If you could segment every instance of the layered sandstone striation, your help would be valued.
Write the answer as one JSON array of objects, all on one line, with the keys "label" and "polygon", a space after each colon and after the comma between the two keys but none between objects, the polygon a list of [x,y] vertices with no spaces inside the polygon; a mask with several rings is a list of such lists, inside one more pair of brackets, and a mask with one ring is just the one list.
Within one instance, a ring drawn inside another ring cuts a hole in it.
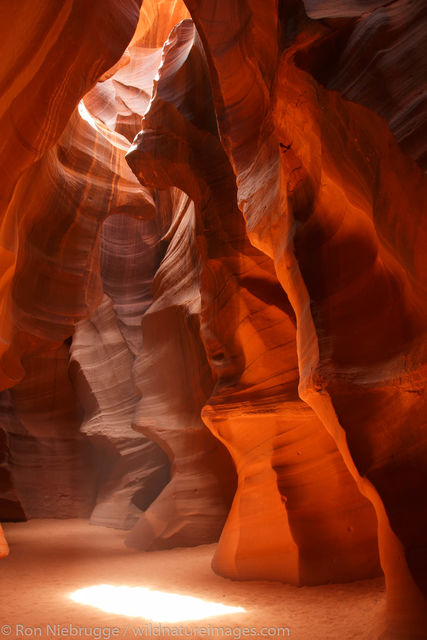
[{"label": "layered sandstone striation", "polygon": [[[33,278],[38,278],[37,282],[22,282],[22,270],[28,256],[37,261],[36,247],[31,251],[27,244],[34,245],[37,224],[42,210],[46,211],[46,228],[50,226],[49,207],[42,204],[48,194],[42,194],[33,185],[58,193],[62,172],[60,160],[54,171],[51,149],[63,132],[79,100],[101,75],[119,59],[135,28],[138,18],[139,5],[136,0],[95,2],[90,5],[79,0],[65,0],[60,3],[48,0],[39,6],[27,1],[13,7],[1,5],[1,24],[7,26],[2,43],[2,93],[0,125],[4,131],[0,153],[0,171],[2,186],[0,242],[2,249],[1,379],[2,388],[13,386],[25,374],[19,360],[21,354],[35,348],[40,337],[40,327],[28,329],[25,323],[26,308],[21,307],[22,297],[18,292],[25,288],[24,296],[42,297],[53,293],[55,278],[49,287],[45,286],[41,266],[33,270]],[[51,231],[56,247],[60,247],[69,221],[65,215]],[[59,299],[55,305],[67,315],[71,312]],[[29,314],[36,317],[34,327],[39,323],[38,310],[29,309]],[[74,215],[80,198],[76,192]],[[58,340],[57,335],[49,335],[49,339]],[[72,292],[67,299],[73,304]],[[73,162],[68,156],[65,163]],[[81,174],[87,170],[81,166]]]},{"label": "layered sandstone striation", "polygon": [[[425,62],[422,46],[426,14],[422,0],[273,1],[145,0],[138,18],[138,2],[46,2],[36,9],[28,2],[0,10],[3,24],[8,24],[2,78],[0,173],[2,180],[1,211],[0,412],[0,506],[2,519],[47,516],[91,515],[92,522],[129,529],[127,545],[145,550],[220,540],[212,563],[217,573],[236,579],[278,579],[299,585],[361,579],[384,570],[387,589],[387,616],[383,637],[392,640],[423,639],[426,626],[427,524],[425,509],[427,442],[425,426],[426,239]],[[33,28],[24,32],[23,14]],[[8,552],[1,536],[0,555]]]},{"label": "layered sandstone striation", "polygon": [[[239,476],[239,485],[214,561],[215,570],[234,578],[280,579],[299,584],[310,584],[353,579],[375,574],[378,570],[376,523],[372,507],[360,495],[333,441],[310,408],[297,397],[298,374],[295,344],[295,315],[276,277],[272,260],[249,244],[243,220],[237,207],[234,176],[217,134],[214,110],[208,111],[205,98],[210,95],[208,72],[202,46],[191,21],[184,21],[173,30],[164,48],[161,65],[149,109],[143,117],[143,128],[126,157],[143,184],[159,188],[175,184],[188,193],[194,202],[196,242],[193,251],[199,262],[201,290],[201,335],[215,384],[202,409],[204,421],[232,454]],[[174,280],[173,268],[165,262],[169,280]],[[312,533],[314,526],[318,534],[314,540]]]},{"label": "layered sandstone striation", "polygon": [[143,438],[132,429],[132,421],[138,397],[133,381],[132,370],[134,358],[118,326],[111,299],[106,296],[92,317],[79,323],[74,334],[71,352],[70,374],[77,394],[85,411],[85,416],[80,430],[87,435],[94,452],[94,465],[100,475],[96,503],[91,514],[90,523],[126,529],[131,528],[136,522],[140,509],[148,505],[168,480],[169,473],[166,455],[151,441]]},{"label": "layered sandstone striation", "polygon": [[[296,314],[300,397],[310,405],[334,439],[361,492],[371,500],[377,512],[381,561],[389,591],[389,637],[422,637],[425,627],[425,547],[427,523],[422,515],[425,486],[426,439],[424,426],[425,328],[425,228],[424,206],[427,182],[417,164],[401,151],[385,122],[371,110],[348,101],[323,87],[299,61],[317,57],[337,27],[307,21],[297,2],[278,16],[273,2],[268,10],[263,2],[216,4],[202,1],[187,2],[208,54],[220,132],[236,176],[239,206],[244,214],[251,242],[274,260],[277,274]],[[282,42],[265,49],[265,40],[273,43],[280,28]]]},{"label": "layered sandstone striation", "polygon": [[328,24],[327,36],[323,41],[298,55],[298,66],[305,66],[322,85],[331,90],[338,91],[342,97],[367,107],[385,119],[402,149],[426,170],[427,162],[425,143],[427,131],[426,127],[427,93],[426,87],[427,65],[424,53],[426,10],[424,0],[401,0],[390,2],[317,2],[306,0],[304,4],[309,17]]},{"label": "layered sandstone striation", "polygon": [[[170,15],[155,3],[145,3],[134,38],[120,60],[105,73],[74,110],[58,140],[22,175],[8,210],[11,219],[20,221],[16,243],[16,265],[10,274],[10,298],[4,297],[4,318],[12,322],[14,312],[17,317],[3,361],[21,379],[7,395],[0,415],[10,444],[5,452],[4,506],[1,518],[90,516],[91,523],[130,529],[161,493],[160,500],[141,520],[155,523],[133,533],[134,545],[146,548],[214,542],[219,537],[234,490],[234,470],[223,446],[209,434],[200,417],[200,408],[209,390],[210,373],[199,336],[196,311],[183,298],[182,314],[177,313],[178,295],[171,292],[156,308],[164,307],[159,323],[153,305],[152,284],[168,249],[181,241],[182,224],[177,233],[177,221],[190,204],[177,190],[165,195],[142,187],[123,158],[140,126],[140,119],[150,100],[153,79],[160,62],[161,47],[175,21],[189,14],[183,3],[177,3]],[[175,427],[176,447],[171,447],[164,435],[143,435],[153,423],[152,414],[166,413],[159,426],[166,428],[180,403],[183,408]],[[158,354],[169,340],[170,351],[164,350],[165,361],[181,385],[175,392],[183,398],[168,408],[170,389],[165,386]],[[149,322],[160,327],[167,314],[163,332],[155,335],[149,348]],[[188,337],[188,353],[181,359],[183,335]],[[193,384],[186,383],[186,370],[194,368]],[[142,318],[149,309],[146,331],[141,329]],[[163,411],[157,396],[165,392]],[[183,263],[187,258],[187,248],[184,244]],[[146,396],[140,404],[141,386]],[[164,521],[159,530],[160,510]]]},{"label": "layered sandstone striation", "polygon": [[[139,3],[131,0],[122,3],[92,3],[91,8],[81,1],[45,2],[38,6],[25,2],[15,7],[1,6],[1,23],[7,27],[7,36],[2,39],[2,93],[0,125],[4,133],[0,152],[1,202],[0,244],[1,248],[0,388],[14,388],[1,400],[0,421],[7,432],[7,467],[16,500],[1,515],[8,520],[28,516],[53,516],[88,515],[91,511],[96,490],[91,446],[80,431],[82,411],[68,377],[68,340],[77,321],[95,310],[101,296],[97,249],[102,220],[108,213],[108,203],[115,208],[126,205],[131,197],[144,203],[148,200],[126,166],[123,149],[121,161],[102,140],[76,111],[78,101],[103,73],[119,59],[136,26],[139,12]],[[2,485],[1,496],[8,500],[9,490]],[[98,159],[93,162],[98,143]],[[123,179],[117,175],[123,169]]]},{"label": "layered sandstone striation", "polygon": [[[76,394],[69,376],[69,339],[78,321],[94,313],[103,297],[99,252],[101,230],[105,218],[112,213],[134,215],[137,219],[154,217],[155,210],[151,195],[139,185],[124,160],[126,148],[116,133],[115,145],[95,127],[83,109],[76,109],[57,143],[37,162],[30,167],[18,183],[9,210],[14,219],[20,218],[16,263],[10,283],[10,295],[3,300],[6,323],[16,318],[9,349],[3,354],[5,366],[18,367],[16,374],[23,377],[10,391],[11,409],[17,421],[10,428],[10,466],[25,510],[29,516],[89,516],[93,508],[99,477],[96,450],[80,430],[83,414],[82,400]],[[35,485],[31,471],[34,467],[42,470]],[[37,194],[31,187],[38,184]]]},{"label": "layered sandstone striation", "polygon": [[[90,319],[79,323],[73,339],[72,359],[82,372],[72,376],[80,387],[79,396],[87,409],[83,432],[107,442],[119,452],[117,463],[91,517],[92,522],[107,524],[113,507],[126,509],[123,499],[126,492],[130,501],[126,528],[130,528],[139,512],[139,520],[127,539],[130,546],[147,549],[206,543],[218,540],[234,491],[234,473],[231,462],[223,446],[213,438],[201,420],[200,409],[210,391],[211,375],[199,334],[200,294],[197,265],[193,265],[191,221],[194,213],[190,199],[176,189],[161,192],[150,190],[156,214],[153,220],[137,220],[124,215],[110,217],[103,226],[100,247],[100,271],[105,300]],[[150,100],[153,80],[161,60],[162,50],[152,38],[153,24],[150,32],[146,32],[147,22],[160,8],[147,2],[142,11],[137,31],[124,56],[126,63],[85,96],[84,106],[99,132],[119,137],[123,148],[129,147],[140,126],[140,119]],[[125,440],[131,442],[132,457],[138,445],[142,453],[130,470],[132,478],[120,475],[127,467],[128,452],[123,449]],[[162,20],[155,19],[154,26],[168,35],[170,26],[161,26],[166,15],[161,12]],[[183,5],[176,3],[177,19],[187,11]],[[82,374],[87,384],[86,392],[77,380]],[[101,372],[108,362],[109,376]]]},{"label": "layered sandstone striation", "polygon": [[196,220],[194,206],[189,197],[176,188],[162,195],[169,203],[171,214],[170,224],[163,237],[166,251],[153,280],[153,303],[142,318],[143,347],[135,362],[134,375],[141,397],[134,416],[134,428],[159,444],[169,457],[171,464],[171,481],[159,496],[144,513],[126,541],[129,546],[141,549],[168,548],[175,546],[192,545],[216,541],[220,535],[235,489],[235,475],[231,460],[222,444],[211,435],[201,420],[201,410],[212,389],[213,379],[201,336],[201,277],[196,235]]}]

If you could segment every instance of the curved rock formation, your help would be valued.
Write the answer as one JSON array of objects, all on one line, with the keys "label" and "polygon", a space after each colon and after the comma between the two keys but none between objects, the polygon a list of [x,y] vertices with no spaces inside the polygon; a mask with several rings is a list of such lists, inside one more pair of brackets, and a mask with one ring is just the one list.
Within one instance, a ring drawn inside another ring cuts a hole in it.
[{"label": "curved rock formation", "polygon": [[24,0],[17,5],[3,4],[0,10],[1,25],[8,25],[1,42],[2,58],[1,74],[2,92],[0,128],[9,132],[2,139],[0,151],[0,173],[2,181],[1,217],[17,180],[30,165],[44,154],[59,137],[79,100],[101,75],[119,59],[137,24],[140,2],[136,0],[126,0],[122,2],[96,0],[89,5],[83,0],[45,0],[37,5],[29,0]]},{"label": "curved rock formation", "polygon": [[[150,106],[143,118],[143,129],[126,157],[143,184],[161,188],[173,183],[186,191],[195,202],[197,244],[193,250],[199,252],[201,265],[201,334],[216,384],[202,411],[203,418],[215,435],[227,445],[239,474],[238,490],[214,560],[214,569],[233,578],[280,579],[299,584],[312,584],[365,577],[378,572],[376,522],[372,508],[360,495],[332,440],[309,407],[298,399],[298,374],[295,344],[295,318],[288,300],[277,280],[271,260],[251,246],[247,238],[243,220],[236,206],[236,192],[233,173],[217,136],[214,110],[208,111],[210,87],[202,48],[192,23],[185,20],[174,29],[164,47],[162,61]],[[171,281],[174,276],[173,269],[165,260],[164,267]],[[262,518],[259,509],[259,496],[263,496]],[[183,83],[183,78],[191,78],[192,82]],[[318,530],[313,540],[312,529]]]},{"label": "curved rock formation", "polygon": [[310,17],[327,22],[329,33],[324,41],[301,53],[298,57],[298,66],[304,65],[318,81],[329,89],[337,91],[345,98],[368,107],[386,120],[402,149],[427,170],[427,152],[425,148],[427,104],[427,65],[424,53],[424,44],[427,15],[424,0],[367,3],[363,2],[311,2],[307,0],[304,4]]},{"label": "curved rock formation", "polygon": [[[78,396],[85,410],[85,417],[80,430],[87,435],[96,453],[97,466],[101,473],[96,505],[91,514],[91,523],[127,529],[134,525],[142,508],[150,504],[168,480],[168,467],[166,458],[155,444],[131,430],[132,421],[138,396],[133,381],[132,370],[134,358],[119,328],[111,300],[106,295],[92,318],[80,322],[77,326],[72,342],[70,373]],[[139,501],[135,505],[136,495]]]},{"label": "curved rock formation", "polygon": [[[2,261],[1,288],[2,292],[0,382],[1,388],[10,387],[22,377],[24,372],[19,362],[20,355],[36,345],[38,333],[30,330],[30,337],[21,322],[20,295],[11,291],[15,288],[16,272],[22,268],[23,246],[30,229],[40,215],[40,210],[32,211],[33,204],[25,206],[30,197],[40,208],[46,201],[42,195],[34,190],[34,184],[51,184],[53,191],[60,183],[59,175],[56,185],[52,179],[52,153],[41,163],[35,164],[52,146],[60,136],[80,98],[95,82],[102,73],[117,61],[136,27],[139,5],[137,0],[94,2],[89,6],[80,0],[47,1],[38,6],[26,1],[13,7],[5,5],[1,6],[1,24],[7,25],[7,37],[2,38],[2,104],[0,116],[0,127],[3,132],[0,154],[0,173],[2,184],[0,210],[1,223],[0,238]],[[42,285],[44,291],[31,290],[35,282],[27,282],[24,297],[30,292],[48,295],[49,286]],[[53,236],[60,234],[57,221]],[[25,223],[17,225],[16,221],[24,219]]]},{"label": "curved rock formation", "polygon": [[153,280],[153,303],[142,318],[143,347],[135,362],[134,375],[141,397],[134,416],[134,428],[159,444],[169,456],[171,463],[171,482],[141,517],[128,539],[128,546],[143,549],[150,549],[207,543],[218,540],[235,490],[235,478],[231,460],[224,448],[208,431],[201,420],[201,409],[212,388],[212,378],[200,334],[201,294],[200,269],[196,245],[194,208],[189,198],[177,190],[170,192],[172,219],[163,239],[167,244],[166,252]]},{"label": "curved rock formation", "polygon": [[80,435],[81,410],[68,376],[68,350],[65,344],[58,349],[53,348],[23,357],[22,363],[26,371],[24,379],[8,392],[10,403],[3,403],[1,418],[8,435],[9,447],[8,466],[12,476],[16,493],[26,517],[87,517],[92,510],[94,498],[95,474],[91,463],[92,453],[88,440]]},{"label": "curved rock formation", "polygon": [[[153,217],[155,210],[151,195],[141,188],[124,161],[127,140],[111,131],[109,139],[99,131],[86,112],[75,111],[59,141],[23,175],[7,212],[20,220],[15,266],[10,279],[10,295],[3,299],[3,318],[9,326],[9,346],[3,357],[4,371],[10,380],[2,384],[9,386],[11,376],[24,378],[13,387],[10,396],[20,429],[10,431],[11,469],[25,512],[31,517],[89,515],[93,507],[98,479],[91,444],[81,434],[82,411],[80,402],[73,390],[68,373],[68,346],[63,341],[71,335],[77,322],[95,311],[103,295],[99,258],[100,235],[104,219],[111,213],[124,213],[140,217]],[[36,486],[29,472],[34,467],[43,469]],[[38,185],[37,193],[32,189],[34,183]]]},{"label": "curved rock formation", "polygon": [[[230,461],[222,445],[212,438],[200,419],[200,408],[209,388],[210,376],[199,334],[196,307],[200,294],[198,290],[188,292],[188,300],[171,277],[170,255],[177,263],[176,268],[184,274],[189,260],[188,247],[183,242],[182,225],[189,224],[188,202],[175,189],[170,195],[153,192],[157,216],[156,221],[151,222],[112,217],[103,226],[100,249],[102,287],[113,303],[106,300],[89,320],[79,324],[73,340],[73,360],[78,363],[91,390],[78,394],[87,407],[84,396],[95,395],[97,408],[89,407],[83,431],[105,439],[121,453],[114,468],[126,469],[124,442],[132,441],[144,450],[138,460],[139,474],[132,468],[132,481],[113,469],[92,516],[92,522],[112,524],[114,506],[126,510],[123,482],[129,499],[145,512],[129,538],[129,544],[141,549],[216,542],[222,529],[234,489],[234,477]],[[153,46],[149,32],[142,37],[140,27],[150,13],[150,2],[142,13],[137,33],[126,54],[127,62],[85,97],[84,104],[99,131],[111,135],[132,140],[139,127],[138,118],[148,106],[153,80],[162,51]],[[172,480],[150,507],[149,504],[165,483],[165,460],[152,440],[165,450],[172,466]],[[186,369],[195,371],[191,389],[185,381]],[[137,512],[131,505],[126,527],[131,526]],[[111,368],[110,376],[104,376],[101,371],[108,358]],[[164,386],[165,368],[170,367],[170,385]],[[147,435],[149,440],[129,431],[132,421],[135,429]],[[186,10],[183,5],[176,4],[176,16]],[[128,244],[119,247],[121,233]],[[97,357],[93,348],[98,341]],[[143,399],[136,405],[139,392]],[[197,491],[189,487],[197,483]]]},{"label": "curved rock formation", "polygon": [[[124,155],[139,127],[138,120],[146,108],[162,50],[152,47],[152,33],[146,27],[155,15],[156,39],[166,37],[172,22],[189,13],[179,2],[167,19],[155,4],[148,3],[141,14],[138,30],[123,57],[106,72],[73,113],[58,142],[27,170],[18,184],[7,215],[21,221],[16,239],[16,264],[9,274],[10,296],[4,298],[4,316],[8,323],[9,346],[4,355],[4,387],[22,377],[11,393],[13,424],[8,427],[11,449],[9,464],[20,500],[29,517],[89,515],[94,523],[131,529],[141,511],[145,511],[168,481],[168,456],[153,442],[132,429],[133,416],[139,397],[133,365],[142,348],[141,320],[151,302],[151,282],[168,246],[163,234],[173,236],[175,212],[168,199],[142,188],[124,161]],[[143,536],[138,544],[151,547],[216,541],[222,528],[233,491],[233,473],[222,445],[212,438],[200,419],[200,402],[196,399],[194,407],[177,422],[176,447],[165,447],[173,465],[173,482],[160,499],[167,522],[162,531]],[[194,356],[196,369],[207,366],[203,352],[193,355],[190,345],[189,359],[177,364],[177,378]],[[174,303],[170,321],[166,323],[164,337],[181,331],[181,319],[174,315]],[[68,370],[68,338],[76,326],[71,351],[71,385]],[[31,482],[30,468],[43,466],[39,484]],[[117,241],[121,231],[129,240],[122,256]],[[198,477],[200,496],[188,491],[188,484]],[[182,506],[169,513],[173,497],[182,494]],[[200,340],[193,319],[189,322],[190,340]],[[139,429],[148,421],[138,407]],[[51,461],[61,469],[52,480]],[[199,433],[198,456],[195,451],[194,433]],[[141,222],[158,215],[158,222]],[[69,478],[68,487],[62,485],[61,477]],[[184,386],[182,404],[189,395]],[[32,184],[38,184],[37,194],[31,191]],[[134,233],[140,233],[139,250]],[[150,416],[150,405],[144,399],[146,410]],[[161,378],[155,383],[162,389]]]},{"label": "curved rock formation", "polygon": [[[86,162],[74,167],[69,136],[62,134],[62,142],[51,150],[67,125],[68,135],[75,136],[76,117],[69,123],[70,117],[81,97],[121,55],[136,26],[139,10],[138,0],[85,3],[79,0],[47,1],[37,6],[29,2],[0,7],[1,24],[8,27],[2,41],[0,128],[3,133],[0,154],[1,197],[0,201],[1,295],[0,334],[0,383],[2,389],[13,386],[29,373],[1,408],[1,420],[8,432],[8,483],[14,478],[13,503],[6,510],[6,518],[23,518],[23,503],[32,515],[82,515],[91,510],[90,453],[87,442],[79,436],[80,409],[74,402],[66,371],[68,355],[62,341],[72,333],[75,319],[87,305],[76,300],[74,287],[79,279],[77,264],[71,265],[70,258],[78,255],[82,227],[77,223],[66,240],[78,211],[79,190],[76,170],[82,175],[80,194],[84,193],[91,151],[86,150]],[[38,477],[40,485],[34,484],[34,471],[37,467],[43,471]],[[2,484],[2,496],[10,497],[10,491]],[[85,507],[77,506],[83,491]],[[83,260],[79,262],[84,272],[87,267]],[[80,274],[80,283],[88,276]]]},{"label": "curved rock formation", "polygon": [[162,255],[158,240],[162,235],[158,219],[144,221],[124,215],[116,215],[108,218],[102,227],[100,247],[100,266],[104,297],[103,301],[91,318],[77,324],[71,350],[71,375],[79,398],[85,409],[85,419],[82,428],[98,452],[98,462],[104,469],[105,476],[101,484],[96,506],[91,516],[91,523],[129,529],[135,524],[142,510],[146,509],[169,480],[169,459],[157,445],[132,429],[133,417],[140,397],[134,379],[134,362],[142,347],[141,319],[151,302],[151,284]]},{"label": "curved rock formation", "polygon": [[[218,3],[188,0],[188,5],[208,53],[221,136],[236,175],[239,205],[245,217],[250,240],[274,260],[277,273],[296,314],[300,396],[312,407],[335,441],[360,490],[372,501],[377,512],[381,560],[388,586],[389,612],[387,637],[422,637],[425,627],[425,546],[427,522],[421,517],[425,482],[426,441],[422,429],[425,412],[422,381],[425,375],[423,336],[425,329],[425,285],[423,281],[425,222],[421,216],[425,199],[425,179],[413,161],[401,153],[385,122],[373,112],[321,87],[311,75],[297,66],[302,54],[327,42],[329,33],[324,26],[306,22],[302,14],[283,14],[285,47],[279,65],[279,46],[273,46],[279,24],[274,3]],[[391,479],[400,477],[398,489]]]},{"label": "curved rock formation", "polygon": [[[303,585],[361,578],[378,572],[376,525],[388,599],[385,638],[392,640],[424,639],[426,626],[427,524],[425,509],[427,442],[425,432],[426,237],[425,64],[422,43],[426,15],[423,0],[319,0],[227,0],[144,0],[138,22],[138,1],[45,0],[36,7],[26,0],[13,7],[0,6],[1,23],[8,27],[2,44],[0,128],[1,224],[0,390],[0,479],[1,518],[92,515],[92,522],[129,528],[128,545],[148,549],[213,541],[219,537],[235,488],[234,461],[239,483],[213,563],[217,572],[235,578],[276,578]],[[0,556],[8,551],[0,529]]]}]

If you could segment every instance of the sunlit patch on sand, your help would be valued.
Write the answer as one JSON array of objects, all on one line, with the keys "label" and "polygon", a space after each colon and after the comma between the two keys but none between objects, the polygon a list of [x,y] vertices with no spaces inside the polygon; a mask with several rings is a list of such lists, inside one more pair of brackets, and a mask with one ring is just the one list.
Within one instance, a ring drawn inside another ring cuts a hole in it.
[{"label": "sunlit patch on sand", "polygon": [[102,584],[80,589],[70,594],[72,600],[79,603],[93,606],[107,612],[132,617],[139,617],[158,622],[178,622],[188,620],[199,620],[216,616],[244,612],[244,608],[230,606],[219,603],[206,601],[196,597],[158,591],[142,587],[117,586]]}]

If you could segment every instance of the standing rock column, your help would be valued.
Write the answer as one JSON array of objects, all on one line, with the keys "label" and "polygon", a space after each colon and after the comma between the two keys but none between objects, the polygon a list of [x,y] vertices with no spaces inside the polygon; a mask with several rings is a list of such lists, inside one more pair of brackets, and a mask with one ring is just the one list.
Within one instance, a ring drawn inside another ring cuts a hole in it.
[{"label": "standing rock column", "polygon": [[[306,20],[300,2],[281,5],[280,22],[276,2],[251,1],[222,3],[205,0],[186,1],[204,43],[209,62],[221,138],[236,176],[239,206],[245,217],[250,241],[274,260],[276,272],[296,314],[300,397],[311,406],[334,439],[361,492],[373,502],[378,519],[381,562],[386,577],[388,610],[385,638],[424,638],[426,625],[426,557],[427,523],[424,506],[426,486],[425,464],[427,453],[424,425],[426,358],[425,258],[426,228],[423,210],[426,199],[425,178],[417,165],[400,151],[385,122],[372,111],[341,98],[339,94],[325,90],[307,70],[307,59],[317,61],[334,34],[334,25],[321,25]],[[278,32],[284,49],[280,57]]]},{"label": "standing rock column", "polygon": [[200,412],[212,389],[212,377],[200,333],[201,302],[200,283],[200,266],[196,243],[194,205],[186,195],[176,188],[161,195],[162,200],[170,198],[172,217],[169,227],[164,236],[167,248],[152,285],[153,302],[142,318],[142,349],[135,362],[134,378],[141,395],[134,418],[134,428],[159,444],[169,457],[171,465],[171,481],[140,518],[127,540],[129,546],[144,549],[170,548],[174,546],[189,546],[217,541],[221,533],[235,488],[235,476],[230,457],[221,443],[213,437],[202,421]]},{"label": "standing rock column", "polygon": [[126,158],[143,184],[162,187],[172,183],[186,191],[193,199],[196,213],[197,250],[200,262],[201,309],[201,334],[216,385],[202,410],[203,419],[213,432],[229,448],[239,475],[238,489],[214,559],[214,568],[220,573],[234,578],[281,579],[297,584],[314,584],[335,580],[348,580],[374,575],[379,571],[374,510],[358,491],[333,441],[311,409],[297,397],[298,375],[295,341],[295,318],[288,300],[277,280],[272,261],[249,243],[243,219],[237,207],[235,181],[229,162],[218,138],[214,110],[210,108],[210,86],[202,47],[192,23],[186,20],[173,30],[165,46],[152,100],[143,120],[143,128]]}]

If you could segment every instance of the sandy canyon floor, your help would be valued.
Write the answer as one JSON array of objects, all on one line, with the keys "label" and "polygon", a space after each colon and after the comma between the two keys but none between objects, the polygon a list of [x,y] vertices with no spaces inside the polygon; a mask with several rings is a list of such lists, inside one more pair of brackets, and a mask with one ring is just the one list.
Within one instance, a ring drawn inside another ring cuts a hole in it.
[{"label": "sandy canyon floor", "polygon": [[172,637],[213,638],[227,637],[274,638],[288,637],[298,640],[369,640],[375,637],[384,610],[385,592],[383,579],[368,580],[350,584],[298,588],[274,582],[234,582],[215,575],[209,566],[216,545],[210,545],[153,552],[133,552],[124,547],[125,532],[91,525],[84,519],[69,520],[33,520],[26,523],[6,524],[4,528],[11,548],[10,556],[0,562],[0,640],[35,637],[116,638],[120,639]]}]

